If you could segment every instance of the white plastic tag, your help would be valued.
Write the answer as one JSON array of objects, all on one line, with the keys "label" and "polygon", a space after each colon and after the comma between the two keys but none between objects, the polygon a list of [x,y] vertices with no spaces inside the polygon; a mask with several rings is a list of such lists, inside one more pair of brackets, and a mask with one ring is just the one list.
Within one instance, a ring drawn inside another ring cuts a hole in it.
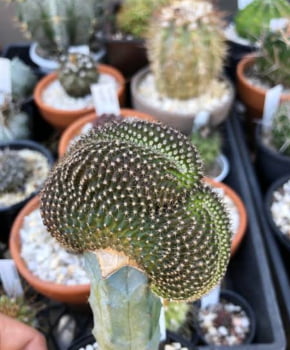
[{"label": "white plastic tag", "polygon": [[78,46],[71,46],[68,51],[70,52],[68,53],[78,53],[86,55],[89,55],[90,54],[90,50],[88,45],[80,45]]},{"label": "white plastic tag", "polygon": [[14,261],[11,259],[1,259],[0,262],[0,277],[5,293],[10,297],[18,297],[23,296],[24,293],[23,290],[19,276]]},{"label": "white plastic tag", "polygon": [[267,131],[271,128],[272,124],[273,118],[279,106],[280,100],[281,95],[283,90],[283,86],[282,85],[278,85],[268,90],[266,94],[264,106],[262,123],[264,132],[265,131]]},{"label": "white plastic tag", "polygon": [[166,326],[165,315],[165,311],[164,306],[161,307],[159,323],[160,333],[160,340],[161,342],[165,340],[166,340]]},{"label": "white plastic tag", "polygon": [[211,305],[214,305],[218,303],[220,299],[220,293],[221,287],[222,286],[218,285],[208,293],[208,294],[201,298],[201,308],[203,309]]},{"label": "white plastic tag", "polygon": [[271,19],[270,22],[269,26],[271,31],[275,31],[280,30],[286,27],[286,26],[289,22],[289,19],[285,18],[273,18],[275,19]]},{"label": "white plastic tag", "polygon": [[120,115],[120,107],[116,89],[114,85],[106,83],[107,84],[95,84],[91,85],[91,90],[93,98],[95,109],[98,115],[107,114],[111,114]]},{"label": "white plastic tag", "polygon": [[11,95],[12,91],[11,70],[11,63],[9,59],[5,58],[0,58],[0,91],[6,94]]},{"label": "white plastic tag", "polygon": [[210,112],[203,110],[204,111],[200,111],[193,120],[193,123],[192,132],[199,130],[202,127],[207,124],[210,118]]},{"label": "white plastic tag", "polygon": [[252,2],[254,1],[252,0],[239,0],[237,1],[238,7],[238,9],[241,10],[245,8],[247,6]]}]

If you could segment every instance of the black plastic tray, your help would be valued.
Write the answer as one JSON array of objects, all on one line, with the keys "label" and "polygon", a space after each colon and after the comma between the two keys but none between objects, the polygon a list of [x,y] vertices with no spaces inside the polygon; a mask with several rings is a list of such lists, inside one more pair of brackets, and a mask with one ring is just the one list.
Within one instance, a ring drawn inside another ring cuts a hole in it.
[{"label": "black plastic tray", "polygon": [[262,192],[259,182],[250,159],[250,154],[244,140],[243,126],[240,120],[235,120],[233,124],[234,135],[239,143],[239,149],[245,171],[247,175],[250,188],[251,197],[255,207],[261,228],[261,232],[264,239],[271,264],[271,268],[273,279],[277,292],[278,300],[284,325],[284,329],[286,334],[288,347],[290,349],[290,258],[289,253],[275,237],[268,223],[264,203],[265,193]]}]

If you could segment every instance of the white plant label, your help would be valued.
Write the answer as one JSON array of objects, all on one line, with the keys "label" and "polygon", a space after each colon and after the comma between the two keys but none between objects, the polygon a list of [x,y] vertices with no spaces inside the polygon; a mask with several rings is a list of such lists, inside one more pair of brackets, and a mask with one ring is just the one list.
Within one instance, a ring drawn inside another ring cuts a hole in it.
[{"label": "white plant label", "polygon": [[220,293],[221,287],[222,286],[218,285],[208,293],[208,294],[201,298],[201,308],[203,309],[211,305],[215,305],[215,304],[219,303],[220,297]]},{"label": "white plant label", "polygon": [[193,125],[192,130],[193,132],[198,130],[207,124],[210,118],[210,112],[203,110],[205,111],[200,111],[193,120]]},{"label": "white plant label", "polygon": [[0,262],[0,277],[5,293],[10,297],[18,297],[23,296],[24,292],[22,287],[20,278],[14,262],[12,259],[1,259]]},{"label": "white plant label", "polygon": [[164,306],[161,307],[159,323],[160,333],[160,342],[166,340],[166,326],[165,315],[165,311]]},{"label": "white plant label", "polygon": [[247,6],[252,2],[254,1],[252,0],[239,0],[237,1],[238,9],[241,10],[245,8]]},{"label": "white plant label", "polygon": [[70,52],[68,53],[78,53],[86,55],[89,55],[90,54],[90,50],[88,45],[80,45],[78,46],[71,46],[68,51]]},{"label": "white plant label", "polygon": [[275,31],[280,30],[286,27],[286,26],[289,22],[289,19],[285,18],[273,18],[275,19],[271,19],[270,22],[269,27],[271,31]]},{"label": "white plant label", "polygon": [[5,94],[11,95],[12,91],[11,69],[11,63],[9,59],[5,58],[0,58],[0,92],[4,93]]},{"label": "white plant label", "polygon": [[278,109],[280,101],[280,98],[283,90],[283,86],[282,85],[278,85],[268,90],[266,94],[264,106],[262,122],[263,128],[264,131],[268,131],[271,127],[272,126],[273,118],[275,114]]},{"label": "white plant label", "polygon": [[91,85],[91,90],[93,98],[95,109],[97,113],[97,115],[107,114],[111,114],[120,115],[120,107],[116,89],[115,85],[107,83],[105,84],[95,84]]}]

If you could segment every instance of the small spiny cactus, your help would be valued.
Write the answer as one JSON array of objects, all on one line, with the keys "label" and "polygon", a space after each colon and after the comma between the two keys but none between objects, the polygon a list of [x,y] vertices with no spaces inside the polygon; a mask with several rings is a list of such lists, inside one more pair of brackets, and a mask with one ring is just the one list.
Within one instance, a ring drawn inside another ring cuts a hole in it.
[{"label": "small spiny cactus", "polygon": [[73,97],[82,97],[88,95],[90,92],[90,86],[95,83],[97,83],[99,78],[99,74],[94,61],[89,55],[87,55],[76,53],[72,53],[68,55],[61,57],[61,65],[58,77],[60,82],[67,93],[69,95]]},{"label": "small spiny cactus", "polygon": [[0,298],[0,313],[15,319],[26,324],[30,326],[34,326],[35,324],[36,311],[30,306],[26,303],[24,299],[20,297],[18,298],[11,298],[5,295],[1,295]]},{"label": "small spiny cactus", "polygon": [[222,25],[221,14],[215,9],[211,3],[205,0],[176,0],[160,9],[153,18],[149,26],[147,43],[148,55],[152,72],[155,79],[156,87],[160,94],[171,98],[182,99],[190,99],[205,93],[213,80],[218,79],[222,72],[224,59],[226,54],[226,45]]},{"label": "small spiny cactus", "polygon": [[235,18],[235,23],[236,29],[239,35],[244,38],[248,39],[255,42],[269,29],[271,19],[286,18],[290,17],[290,4],[285,0],[254,0],[247,6],[243,9],[239,11]]},{"label": "small spiny cactus", "polygon": [[289,64],[290,54],[290,23],[284,28],[279,30],[268,32],[262,40],[262,44],[260,56],[256,60],[256,66],[258,74],[263,80],[268,81],[271,85],[275,85],[282,84],[286,88],[290,88],[290,68]]},{"label": "small spiny cactus", "polygon": [[0,194],[4,193],[15,192],[21,190],[25,181],[29,175],[30,171],[27,166],[26,161],[22,157],[18,155],[16,151],[5,149],[0,154]]}]

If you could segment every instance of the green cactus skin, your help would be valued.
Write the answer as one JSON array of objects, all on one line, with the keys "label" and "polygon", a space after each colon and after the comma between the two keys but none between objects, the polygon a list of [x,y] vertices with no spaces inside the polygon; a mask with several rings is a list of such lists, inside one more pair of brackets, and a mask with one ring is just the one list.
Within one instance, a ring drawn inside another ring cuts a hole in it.
[{"label": "green cactus skin", "polygon": [[156,7],[165,4],[170,0],[142,0],[144,1],[136,0],[125,0],[122,4],[120,10],[117,15],[117,27],[123,32],[132,35],[137,38],[145,38],[148,28],[148,23]]},{"label": "green cactus skin", "polygon": [[272,85],[276,85],[281,84],[286,88],[290,88],[290,67],[289,63],[290,55],[290,25],[283,29],[272,32],[267,33],[264,38],[262,42],[261,54],[256,60],[256,66],[259,77],[268,82]]},{"label": "green cactus skin", "polygon": [[25,181],[31,172],[28,168],[25,160],[17,154],[17,151],[10,150],[5,148],[0,154],[0,194],[4,193],[15,192],[19,191],[22,187]]},{"label": "green cactus skin", "polygon": [[287,102],[282,103],[274,117],[272,126],[271,133],[270,141],[274,148],[282,154],[290,157],[290,103]]},{"label": "green cactus skin", "polygon": [[91,292],[89,301],[94,314],[94,322],[95,326],[93,332],[98,342],[100,349],[105,350],[157,350],[160,340],[159,322],[161,306],[160,298],[153,294],[149,288],[148,279],[146,275],[135,268],[129,266],[123,267],[106,279],[102,278],[101,271],[96,256],[92,253],[85,253],[86,270],[91,281]]},{"label": "green cactus skin", "polygon": [[212,4],[204,0],[197,0],[193,2],[189,0],[176,0],[169,5],[163,7],[153,18],[149,26],[147,45],[148,55],[152,72],[154,76],[157,89],[161,95],[182,100],[196,97],[205,93],[213,80],[218,79],[222,72],[224,59],[226,54],[226,46],[225,39],[222,27],[221,15],[214,8]]},{"label": "green cactus skin", "polygon": [[239,35],[244,38],[248,39],[251,41],[256,42],[263,34],[269,30],[270,20],[277,18],[290,18],[290,4],[285,0],[255,0],[247,6],[242,10],[239,11],[235,18],[235,23],[236,29]]},{"label": "green cactus skin", "polygon": [[15,319],[26,324],[30,326],[34,326],[35,324],[36,311],[32,307],[27,304],[23,298],[9,298],[9,297],[5,295],[1,295],[0,298],[0,313]]},{"label": "green cactus skin", "polygon": [[101,19],[103,11],[103,0],[12,0],[7,0],[16,4],[17,17],[20,27],[27,37],[37,42],[45,52],[52,53],[66,52],[70,46],[83,45],[88,45],[91,37],[94,32],[96,26]]},{"label": "green cactus skin", "polygon": [[58,78],[61,84],[67,93],[69,95],[73,97],[83,97],[89,94],[91,85],[98,82],[99,74],[94,61],[90,56],[78,53],[74,53],[67,56],[61,56],[61,66],[59,71]]}]

